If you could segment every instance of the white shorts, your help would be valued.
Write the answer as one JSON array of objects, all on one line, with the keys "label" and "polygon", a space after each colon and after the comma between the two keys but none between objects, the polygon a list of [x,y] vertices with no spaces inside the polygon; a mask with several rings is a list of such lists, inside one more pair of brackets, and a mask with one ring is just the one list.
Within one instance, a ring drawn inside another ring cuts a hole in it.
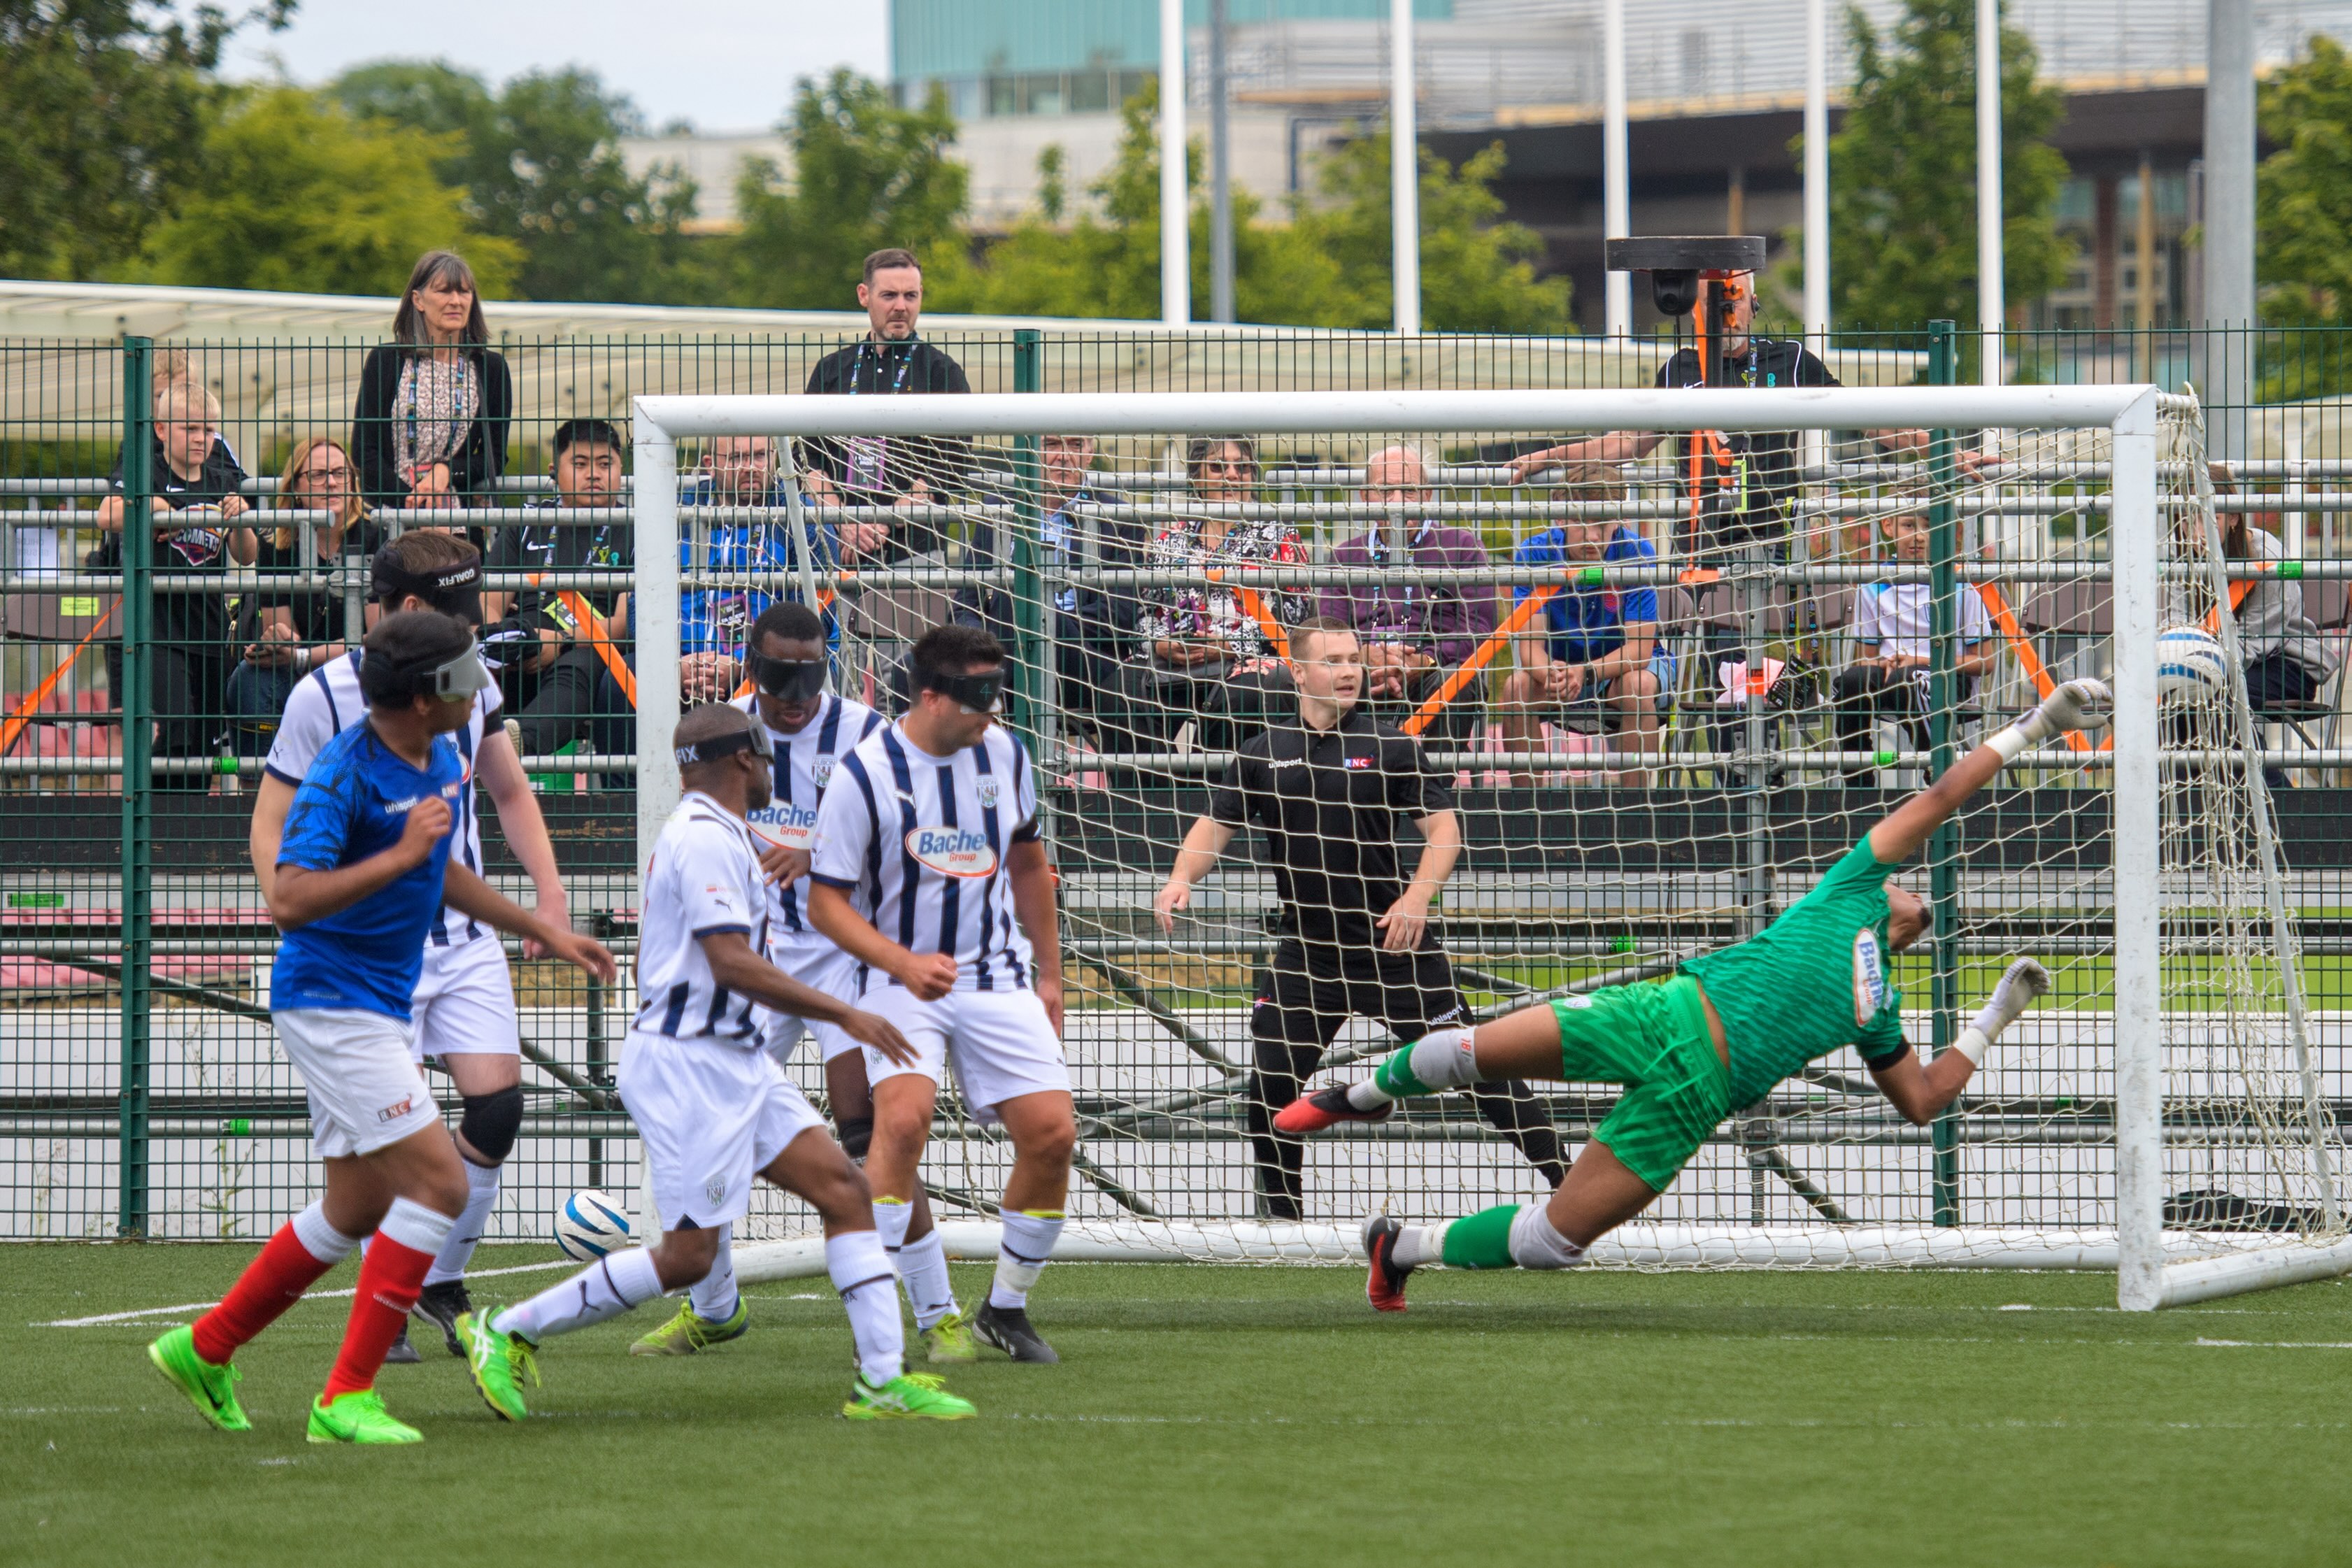
[{"label": "white shorts", "polygon": [[935,1002],[918,1001],[902,986],[887,983],[869,986],[858,1005],[894,1023],[918,1050],[918,1062],[901,1067],[873,1047],[864,1050],[869,1082],[877,1085],[889,1078],[916,1073],[941,1084],[951,1068],[969,1113],[979,1121],[995,1123],[997,1107],[1012,1099],[1036,1092],[1071,1089],[1062,1048],[1041,1001],[1027,989],[992,992],[957,991]]},{"label": "white shorts", "polygon": [[824,1125],[814,1108],[766,1053],[704,1037],[677,1038],[633,1030],[626,1036],[615,1084],[639,1133],[646,1158],[649,1191],[664,1228],[709,1227],[741,1218],[748,1211],[751,1180],[803,1132]]},{"label": "white shorts", "polygon": [[520,1055],[519,1020],[509,970],[502,945],[493,935],[446,947],[427,944],[412,1008],[416,1026],[411,1047],[419,1061],[459,1054]]},{"label": "white shorts", "polygon": [[357,1010],[296,1009],[273,1013],[273,1023],[282,1049],[303,1080],[312,1118],[314,1150],[320,1159],[371,1154],[440,1121],[440,1112],[414,1059],[415,1026],[382,1014]]},{"label": "white shorts", "polygon": [[[768,957],[785,974],[825,994],[854,1003],[857,1001],[856,959],[828,943],[797,948],[772,948]],[[770,1010],[767,1014],[766,1047],[781,1064],[787,1062],[803,1037],[814,1038],[823,1060],[827,1063],[843,1054],[858,1048],[858,1044],[837,1026]]]}]

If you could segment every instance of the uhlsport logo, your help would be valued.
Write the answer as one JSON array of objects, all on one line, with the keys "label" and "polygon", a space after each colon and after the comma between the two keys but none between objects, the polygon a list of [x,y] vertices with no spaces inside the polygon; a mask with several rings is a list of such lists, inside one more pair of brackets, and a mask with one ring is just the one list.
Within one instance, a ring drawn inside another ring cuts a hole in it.
[{"label": "uhlsport logo", "polygon": [[1889,991],[1884,962],[1874,931],[1865,929],[1856,932],[1853,947],[1853,980],[1856,1026],[1865,1026],[1886,1005]]},{"label": "uhlsport logo", "polygon": [[977,879],[992,874],[997,866],[996,852],[984,835],[966,829],[940,826],[918,826],[905,834],[905,850],[922,866],[945,876]]},{"label": "uhlsport logo", "polygon": [[814,808],[793,804],[776,804],[748,813],[747,822],[754,837],[771,847],[804,850],[813,847],[817,814]]}]

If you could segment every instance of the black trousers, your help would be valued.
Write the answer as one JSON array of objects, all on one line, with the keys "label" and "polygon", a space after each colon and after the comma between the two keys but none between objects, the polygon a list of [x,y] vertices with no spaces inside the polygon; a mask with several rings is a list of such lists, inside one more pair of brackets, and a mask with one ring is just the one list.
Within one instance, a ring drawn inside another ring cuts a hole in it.
[{"label": "black trousers", "polygon": [[[226,716],[227,679],[235,661],[227,646],[210,642],[168,641],[160,637],[149,648],[151,712],[156,724],[152,755],[156,759],[212,759],[229,727]],[[152,774],[153,790],[206,794],[214,782],[209,772],[159,773]],[[122,688],[123,657],[120,642],[106,644],[106,660],[110,687],[119,707]]]},{"label": "black trousers", "polygon": [[[1434,1027],[1463,1021],[1467,1015],[1444,952],[1434,947],[1409,954],[1308,944],[1288,938],[1278,944],[1267,969],[1261,973],[1252,1016],[1254,1062],[1246,1110],[1262,1215],[1270,1220],[1303,1219],[1303,1144],[1273,1132],[1272,1116],[1297,1097],[1302,1081],[1315,1071],[1347,1018],[1360,1015],[1381,1024],[1402,1041],[1416,1039]],[[1554,1188],[1567,1174],[1562,1145],[1547,1114],[1525,1082],[1505,1080],[1478,1086],[1470,1092],[1480,1117],[1515,1145]]]},{"label": "black trousers", "polygon": [[[1243,671],[1236,663],[1221,659],[1192,667],[1175,667],[1154,660],[1128,663],[1120,676],[1127,710],[1122,723],[1138,750],[1164,750],[1187,721],[1197,721],[1194,745],[1202,750],[1227,750],[1296,712],[1296,690],[1286,667],[1277,662],[1271,669]],[[1108,714],[1102,714],[1107,727],[1112,725]]]},{"label": "black trousers", "polygon": [[[570,742],[585,740],[593,752],[608,754],[627,753],[635,749],[635,713],[627,697],[596,651],[582,646],[563,654],[540,681],[536,694],[518,716],[525,754],[550,754]],[[632,781],[625,775],[604,775],[600,784],[606,789],[626,788]]]},{"label": "black trousers", "polygon": [[[1836,727],[1840,751],[1874,750],[1869,740],[1873,719],[1884,716],[1910,723],[1923,718],[1918,687],[1907,669],[1890,669],[1875,665],[1852,664],[1839,670],[1835,676]],[[1866,783],[1874,770],[1867,765],[1844,769],[1848,781]]]}]

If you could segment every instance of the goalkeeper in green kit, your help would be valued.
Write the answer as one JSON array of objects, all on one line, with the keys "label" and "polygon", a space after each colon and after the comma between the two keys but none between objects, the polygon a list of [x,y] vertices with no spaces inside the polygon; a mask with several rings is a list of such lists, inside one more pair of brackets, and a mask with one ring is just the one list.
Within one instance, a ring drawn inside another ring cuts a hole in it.
[{"label": "goalkeeper in green kit", "polygon": [[1734,1109],[1754,1103],[1812,1060],[1854,1046],[1880,1089],[1907,1121],[1926,1126],[1960,1094],[1995,1037],[2050,986],[2048,973],[2031,957],[2014,961],[1955,1047],[1923,1065],[1904,1038],[1891,960],[1927,931],[1925,901],[1886,880],[1969,797],[2021,752],[2071,731],[2104,726],[2113,700],[2102,682],[2082,679],[2059,687],[2036,710],[1988,741],[1876,826],[1809,892],[1753,939],[1685,961],[1672,979],[1614,986],[1522,1009],[1481,1026],[1436,1031],[1385,1058],[1368,1080],[1301,1097],[1276,1115],[1276,1130],[1300,1135],[1344,1122],[1385,1120],[1396,1100],[1503,1079],[1617,1083],[1626,1089],[1547,1203],[1497,1205],[1455,1220],[1412,1226],[1378,1215],[1364,1224],[1370,1302],[1378,1310],[1402,1311],[1406,1279],[1418,1267],[1554,1269],[1575,1266],[1600,1237],[1643,1212]]}]

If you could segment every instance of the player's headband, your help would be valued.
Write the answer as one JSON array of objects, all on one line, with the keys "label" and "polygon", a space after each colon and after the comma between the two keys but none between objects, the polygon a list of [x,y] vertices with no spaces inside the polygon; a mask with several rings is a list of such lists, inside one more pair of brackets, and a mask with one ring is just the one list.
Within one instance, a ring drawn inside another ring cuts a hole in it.
[{"label": "player's headband", "polygon": [[413,595],[436,610],[458,616],[478,626],[483,618],[479,597],[480,563],[478,554],[464,563],[420,573],[410,571],[399,563],[390,544],[376,553],[372,562],[370,593],[380,603],[390,605]]},{"label": "player's headband", "polygon": [[1001,710],[1003,689],[1009,673],[1006,667],[999,666],[983,673],[962,675],[929,674],[923,678],[923,689],[935,691],[957,702],[968,711],[977,713],[994,713]]},{"label": "player's headband", "polygon": [[470,638],[459,653],[427,663],[397,661],[381,649],[369,649],[365,653],[362,669],[363,689],[369,691],[404,691],[407,700],[425,695],[449,701],[469,700],[492,683],[492,678]]},{"label": "player's headband", "polygon": [[765,724],[754,719],[745,730],[708,739],[675,749],[676,760],[681,768],[717,761],[747,749],[763,762],[773,762],[773,746]]},{"label": "player's headband", "polygon": [[799,704],[814,701],[824,689],[828,668],[824,660],[803,661],[778,658],[763,655],[756,647],[746,647],[746,673],[761,692],[780,701]]}]

